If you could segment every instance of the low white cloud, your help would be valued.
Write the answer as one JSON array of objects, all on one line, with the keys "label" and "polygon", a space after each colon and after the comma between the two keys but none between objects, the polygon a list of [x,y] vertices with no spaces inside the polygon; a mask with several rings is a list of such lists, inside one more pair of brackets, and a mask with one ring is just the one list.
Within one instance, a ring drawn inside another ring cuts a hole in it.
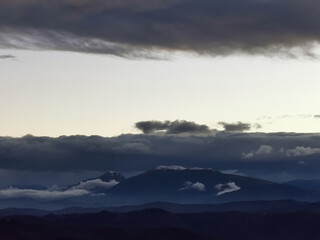
[{"label": "low white cloud", "polygon": [[255,151],[254,151],[247,153],[242,153],[242,158],[247,159],[253,158],[254,156],[259,155],[264,155],[272,153],[273,149],[271,146],[267,145],[262,145]]},{"label": "low white cloud", "polygon": [[185,185],[184,187],[179,189],[180,191],[189,190],[194,190],[202,192],[206,191],[205,185],[203,183],[197,182],[193,183],[189,181],[187,181],[186,183],[185,181]]},{"label": "low white cloud", "polygon": [[24,189],[14,188],[12,187],[4,189],[0,189],[0,199],[21,198],[29,198],[43,200],[59,199],[77,197],[92,194],[96,194],[91,191],[97,188],[109,189],[118,184],[118,182],[114,180],[108,181],[110,182],[105,182],[100,179],[96,179],[92,180],[81,182],[77,185],[70,188],[66,189],[57,185],[55,185],[46,190]]},{"label": "low white cloud", "polygon": [[96,179],[92,180],[88,180],[83,182],[81,182],[77,185],[72,187],[71,189],[81,189],[90,191],[91,190],[96,188],[100,188],[109,189],[113,187],[119,183],[120,182],[118,182],[114,180],[108,181],[110,182],[105,182],[100,179]]},{"label": "low white cloud", "polygon": [[228,193],[240,190],[242,188],[236,185],[236,183],[232,182],[231,182],[224,184],[219,184],[215,185],[215,188],[220,191],[216,194],[218,196]]},{"label": "low white cloud", "polygon": [[309,155],[320,154],[320,148],[315,148],[300,146],[295,147],[297,148],[292,149],[288,149],[286,153],[287,156],[290,157],[308,156]]},{"label": "low white cloud", "polygon": [[8,188],[6,189],[1,189],[0,192],[0,199],[21,198],[43,199],[59,199],[66,198],[77,197],[89,194],[90,192],[86,190],[82,189],[71,189],[64,191],[55,191],[43,190],[23,189],[12,188]]}]

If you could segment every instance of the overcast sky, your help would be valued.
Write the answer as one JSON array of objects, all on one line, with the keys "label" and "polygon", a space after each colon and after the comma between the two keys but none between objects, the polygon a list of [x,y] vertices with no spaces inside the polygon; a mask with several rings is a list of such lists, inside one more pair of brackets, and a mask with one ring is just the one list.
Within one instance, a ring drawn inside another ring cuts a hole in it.
[{"label": "overcast sky", "polygon": [[[133,133],[134,139],[125,146],[139,151],[146,150],[135,137],[144,139],[152,145],[158,143],[154,138],[149,139],[150,134],[165,134],[160,142],[167,141],[167,135],[182,134],[184,141],[195,134],[203,141],[217,133],[244,132],[252,139],[250,133],[260,132],[265,140],[249,146],[241,145],[227,165],[217,164],[213,152],[200,156],[208,162],[181,162],[191,165],[217,166],[225,170],[236,170],[278,180],[304,176],[316,165],[313,158],[307,163],[300,158],[306,156],[319,156],[320,145],[312,140],[320,130],[319,90],[320,86],[319,56],[320,52],[320,5],[318,0],[109,0],[102,1],[98,0],[0,0],[0,110],[0,135],[15,138],[3,138],[0,152],[3,156],[0,168],[15,175],[12,171],[50,171],[48,162],[36,164],[30,160],[38,151],[31,147],[25,159],[28,164],[13,165],[5,161],[16,161],[8,152],[20,149],[19,144],[25,145],[23,136],[27,135],[57,137],[63,135],[95,135],[104,136],[106,141],[117,142],[121,134]],[[263,164],[251,171],[247,163],[267,154],[286,163],[270,165],[264,174],[257,170],[265,168]],[[108,162],[128,155],[117,156],[119,147],[114,156],[101,154],[107,159],[107,164],[80,167],[81,171],[91,170],[90,174],[118,166]],[[282,137],[279,141],[271,134],[280,132],[301,133],[309,133],[309,135],[298,135],[290,145]],[[134,165],[122,171],[141,171],[162,161]],[[68,162],[63,154],[64,164],[59,165],[64,172],[79,170],[71,167],[74,157]],[[224,151],[218,153],[225,159],[230,147],[219,145]],[[170,153],[163,161],[179,163]],[[225,134],[223,138],[231,141],[236,135]],[[236,158],[242,159],[246,164],[233,164]],[[286,161],[296,157],[294,168]],[[303,172],[296,171],[303,166],[310,166]],[[178,153],[184,145],[175,145]],[[43,156],[48,157],[51,153],[45,151]],[[60,140],[51,137],[49,142]],[[15,145],[7,150],[13,140]],[[89,160],[84,156],[83,163]],[[279,170],[271,175],[273,169]]]}]

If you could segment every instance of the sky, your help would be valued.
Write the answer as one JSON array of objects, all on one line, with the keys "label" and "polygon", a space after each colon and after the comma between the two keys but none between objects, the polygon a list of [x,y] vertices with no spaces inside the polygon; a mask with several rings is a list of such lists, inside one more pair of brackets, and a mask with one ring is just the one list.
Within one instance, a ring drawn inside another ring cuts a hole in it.
[{"label": "sky", "polygon": [[79,134],[90,135],[115,136],[124,133],[136,133],[133,123],[143,120],[189,120],[219,128],[217,123],[221,121],[234,122],[240,121],[252,123],[260,123],[262,127],[259,131],[274,132],[280,131],[299,132],[320,132],[320,119],[314,117],[320,112],[315,102],[320,102],[319,61],[315,59],[293,59],[258,56],[239,56],[217,57],[192,56],[182,53],[169,60],[148,60],[144,59],[134,60],[111,56],[67,52],[10,50],[2,49],[0,55],[13,54],[15,58],[0,61],[1,76],[0,105],[2,112],[0,131],[2,136],[12,136],[19,137],[29,134],[40,136],[54,136]]},{"label": "sky", "polygon": [[[299,178],[317,178],[319,150],[320,112],[318,105],[320,84],[319,56],[320,52],[320,3],[314,0],[106,0],[57,0],[0,0],[0,113],[0,177],[7,184],[16,184],[27,178],[31,184],[47,175],[47,184],[54,184],[57,171],[61,176],[60,182],[70,182],[108,170],[113,169],[132,174],[163,163],[193,166],[205,166],[278,181]],[[187,154],[180,152],[186,145],[194,151]],[[92,146],[85,155],[79,146]],[[166,152],[173,140],[175,148]],[[191,148],[187,143],[193,143]]]}]

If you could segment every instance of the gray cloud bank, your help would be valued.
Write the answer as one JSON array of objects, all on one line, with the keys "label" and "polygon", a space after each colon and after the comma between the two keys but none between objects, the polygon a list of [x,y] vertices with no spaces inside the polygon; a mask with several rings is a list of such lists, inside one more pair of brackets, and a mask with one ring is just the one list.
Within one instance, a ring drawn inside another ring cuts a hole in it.
[{"label": "gray cloud bank", "polygon": [[217,55],[225,55],[240,52],[252,54],[293,54],[297,51],[309,55],[314,44],[320,41],[320,5],[318,0],[184,0],[78,0],[59,0],[55,1],[43,0],[0,0],[0,47],[5,48],[48,49],[70,51],[110,54],[128,57],[147,56],[151,53],[160,49],[170,52],[178,50],[202,54]]},{"label": "gray cloud bank", "polygon": [[[130,134],[107,138],[98,136],[63,136],[56,138],[27,136],[20,138],[0,137],[0,171],[14,171],[16,175],[18,171],[39,172],[56,172],[99,171],[116,170],[122,172],[140,172],[161,165],[181,165],[187,167],[194,167],[211,168],[221,170],[234,170],[242,174],[276,180],[291,178],[317,178],[320,170],[320,134],[274,133],[252,133],[217,131],[211,131],[205,134],[168,134],[164,133],[142,134]],[[302,167],[301,162],[306,163]]]}]

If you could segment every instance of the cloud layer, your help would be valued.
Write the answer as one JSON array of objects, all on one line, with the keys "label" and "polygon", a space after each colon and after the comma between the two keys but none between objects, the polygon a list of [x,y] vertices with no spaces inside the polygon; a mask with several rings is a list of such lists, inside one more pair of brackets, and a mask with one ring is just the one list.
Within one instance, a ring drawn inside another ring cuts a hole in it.
[{"label": "cloud layer", "polygon": [[297,49],[306,54],[310,54],[310,48],[320,40],[320,3],[316,0],[199,0],[102,0],[59,0],[55,1],[43,0],[0,0],[0,47],[8,47],[72,51],[111,54],[129,57],[144,56],[149,56],[151,52],[162,50],[169,52],[178,50],[213,55],[223,55],[241,52],[252,54],[294,54]]},{"label": "cloud layer", "polygon": [[[130,134],[107,138],[96,136],[63,136],[56,138],[27,136],[20,138],[0,137],[0,169],[17,174],[17,171],[38,172],[56,172],[101,171],[114,170],[122,172],[137,172],[147,170],[160,165],[181,165],[187,167],[194,167],[211,168],[221,170],[235,170],[242,174],[270,179],[309,178],[317,177],[320,170],[320,164],[319,160],[320,134],[276,133],[253,133],[218,131],[211,131],[204,134],[168,134],[164,133],[142,134]],[[300,163],[302,161],[306,163],[302,168]],[[252,154],[248,157],[244,157],[244,154]]]}]

